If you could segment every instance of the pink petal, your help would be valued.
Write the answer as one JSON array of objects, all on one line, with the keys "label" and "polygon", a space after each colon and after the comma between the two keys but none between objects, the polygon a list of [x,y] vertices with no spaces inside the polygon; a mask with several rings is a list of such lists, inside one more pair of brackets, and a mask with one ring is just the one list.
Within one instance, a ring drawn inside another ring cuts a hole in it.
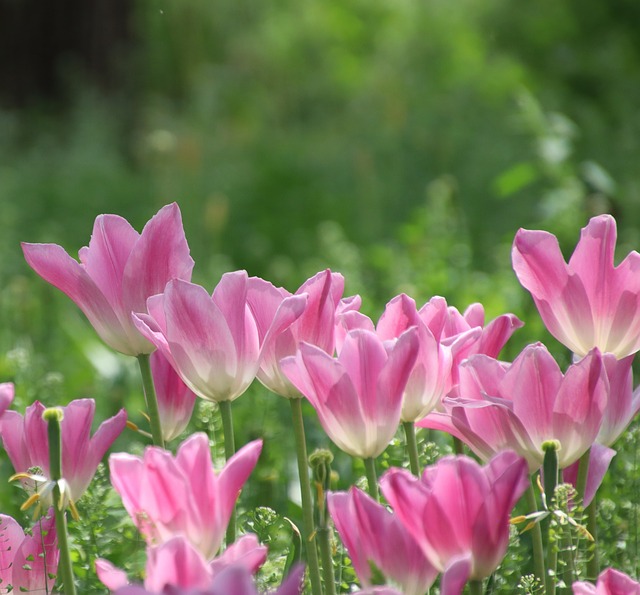
[{"label": "pink petal", "polygon": [[471,572],[473,562],[470,555],[463,555],[456,558],[448,565],[443,574],[441,582],[441,595],[461,595],[465,585],[469,579]]},{"label": "pink petal", "polygon": [[10,406],[13,401],[15,392],[14,384],[10,382],[0,383],[0,417],[9,406]]},{"label": "pink petal", "polygon": [[261,566],[265,563],[268,552],[268,548],[259,544],[257,537],[253,534],[245,534],[239,538],[232,544],[226,548],[224,552],[210,563],[210,567],[214,575],[222,571],[223,569],[232,565],[238,565],[247,569],[251,574],[255,575]]},{"label": "pink petal", "polygon": [[147,553],[145,588],[151,591],[161,593],[166,586],[170,585],[186,589],[205,589],[210,586],[212,579],[212,573],[207,562],[199,551],[195,548],[182,536],[177,536],[156,547],[148,548]]},{"label": "pink petal", "polygon": [[104,559],[98,558],[95,562],[95,571],[100,581],[109,589],[113,591],[120,588],[128,585],[129,581],[126,572],[121,569],[116,567],[110,562]]},{"label": "pink petal", "polygon": [[[593,499],[606,474],[612,459],[615,455],[616,451],[600,444],[594,443],[591,447],[590,451],[588,472],[583,503],[585,507],[589,505]],[[571,484],[576,487],[577,480],[580,461],[578,460],[563,470],[563,481]]]}]

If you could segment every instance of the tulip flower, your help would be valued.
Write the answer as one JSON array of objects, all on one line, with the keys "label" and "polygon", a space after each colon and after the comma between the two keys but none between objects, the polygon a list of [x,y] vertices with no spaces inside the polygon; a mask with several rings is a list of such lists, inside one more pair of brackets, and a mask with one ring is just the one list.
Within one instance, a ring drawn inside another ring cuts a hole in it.
[{"label": "tulip flower", "polygon": [[[79,399],[71,402],[63,408],[63,419],[61,423],[62,455],[62,475],[66,485],[68,498],[73,505],[87,489],[103,456],[125,427],[126,423],[126,413],[123,409],[113,417],[103,422],[92,437],[91,428],[95,411],[95,403],[93,399]],[[0,419],[0,435],[5,449],[16,472],[16,478],[20,478],[29,490],[32,479],[37,483],[50,481],[49,444],[47,430],[47,424],[42,417],[45,408],[43,404],[37,401],[28,407],[24,417],[15,411],[7,411]],[[44,489],[36,488],[36,493],[31,497],[36,501],[40,500],[39,494],[43,496],[48,492]],[[39,502],[47,507],[51,505],[50,499],[46,497],[44,502]],[[40,474],[32,472],[39,469]]]},{"label": "tulip flower", "polygon": [[627,575],[619,571],[612,568],[608,568],[599,575],[596,585],[583,581],[573,582],[573,595],[640,595],[640,582],[635,581]]},{"label": "tulip flower", "polygon": [[[144,588],[152,592],[161,592],[168,587],[178,587],[184,589],[207,589],[211,584],[215,576],[221,573],[227,568],[234,566],[244,567],[253,576],[266,560],[267,548],[259,544],[255,534],[246,534],[225,550],[221,556],[208,563],[203,556],[184,536],[178,535],[159,545],[147,548],[147,560],[145,572]],[[97,559],[96,564],[96,571],[101,582],[111,590],[119,589],[130,584],[125,572],[104,559]]]},{"label": "tulip flower", "polygon": [[200,397],[214,402],[231,401],[243,394],[255,377],[259,366],[259,340],[257,326],[247,302],[248,277],[245,270],[224,274],[211,297],[203,287],[180,280],[170,281],[162,294],[150,298],[147,303],[148,315],[141,309],[133,317],[136,327],[165,356],[188,387]]},{"label": "tulip flower", "polygon": [[131,319],[131,313],[146,311],[146,299],[163,291],[167,282],[174,278],[190,280],[194,263],[189,254],[178,206],[174,203],[164,207],[149,221],[139,235],[124,218],[114,215],[101,215],[96,219],[89,245],[79,251],[80,263],[68,255],[61,246],[50,244],[21,244],[28,263],[40,276],[70,297],[83,312],[104,342],[115,350],[127,355],[150,354],[155,346],[137,331]]},{"label": "tulip flower", "polygon": [[446,431],[462,440],[484,461],[503,449],[511,449],[526,458],[531,473],[542,466],[544,455],[541,444],[548,440],[558,440],[561,446],[558,455],[560,468],[567,467],[580,458],[591,446],[598,436],[608,398],[608,383],[601,354],[596,350],[569,368],[564,376],[556,362],[544,346],[538,343],[525,348],[512,364],[506,364],[483,355],[476,355],[465,361],[460,368],[459,398],[444,398],[446,413],[434,412],[416,425]]},{"label": "tulip flower", "polygon": [[616,222],[610,215],[601,215],[591,219],[581,233],[580,239],[568,263],[564,260],[556,237],[547,232],[520,229],[515,236],[512,253],[513,268],[520,282],[531,294],[547,328],[553,336],[579,356],[583,356],[596,346],[603,353],[611,352],[621,359],[640,350],[640,277],[636,274],[640,263],[640,255],[633,250],[618,266],[613,266],[616,241]]},{"label": "tulip flower", "polygon": [[29,534],[25,533],[19,524],[10,516],[0,514],[0,593],[10,593],[8,586],[12,587],[11,592],[15,593],[28,592],[34,595],[44,595],[52,592],[57,571],[59,554],[57,544],[55,524],[52,511],[48,513],[37,521]]},{"label": "tulip flower", "polygon": [[344,288],[344,278],[340,274],[325,270],[306,281],[294,295],[259,278],[250,278],[247,299],[257,323],[262,347],[260,368],[257,377],[266,387],[277,394],[287,398],[296,398],[301,395],[281,371],[280,362],[286,356],[295,355],[299,344],[304,341],[316,346],[332,356],[335,348],[335,319]]},{"label": "tulip flower", "polygon": [[422,595],[429,590],[438,573],[426,559],[421,549],[394,514],[355,487],[347,493],[334,492],[328,495],[328,506],[330,514],[351,559],[357,575],[364,588],[373,588],[371,564],[375,566],[393,585],[398,586],[405,595]]},{"label": "tulip flower", "polygon": [[201,432],[190,437],[180,445],[175,457],[168,452],[157,447],[147,447],[142,458],[124,453],[113,454],[109,459],[112,484],[121,497],[125,508],[149,545],[159,545],[180,534],[185,536],[206,560],[211,560],[219,550],[237,498],[243,485],[254,468],[262,448],[262,440],[256,440],[245,446],[229,459],[219,475],[213,469],[208,437]]},{"label": "tulip flower", "polygon": [[416,329],[410,329],[404,333],[393,344],[385,344],[374,332],[358,329],[348,332],[338,358],[334,358],[318,347],[302,342],[297,355],[282,359],[281,365],[283,372],[297,389],[310,401],[316,410],[323,428],[336,445],[348,454],[366,459],[377,457],[387,446],[393,437],[399,424],[403,393],[419,349]]},{"label": "tulip flower", "polygon": [[440,459],[436,465],[426,468],[420,480],[402,469],[391,469],[381,478],[381,489],[401,523],[422,549],[425,556],[437,570],[444,573],[443,582],[463,583],[467,580],[480,581],[490,575],[497,567],[506,553],[509,537],[509,518],[512,509],[529,484],[526,461],[512,452],[506,451],[497,455],[484,467],[465,456],[450,456]]},{"label": "tulip flower", "polygon": [[150,365],[157,397],[160,423],[164,441],[171,441],[180,435],[186,428],[191,418],[197,396],[185,384],[166,358],[160,351],[155,351],[150,358]]}]

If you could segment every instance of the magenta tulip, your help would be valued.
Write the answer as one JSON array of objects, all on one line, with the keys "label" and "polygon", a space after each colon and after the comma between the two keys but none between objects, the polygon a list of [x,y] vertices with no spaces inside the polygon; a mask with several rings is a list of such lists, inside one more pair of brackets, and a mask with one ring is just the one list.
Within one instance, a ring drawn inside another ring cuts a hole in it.
[{"label": "magenta tulip", "polygon": [[640,277],[637,273],[640,262],[640,255],[633,251],[616,267],[614,261],[616,238],[616,222],[610,215],[601,215],[591,219],[581,233],[581,237],[568,263],[564,260],[556,237],[547,232],[520,229],[515,236],[512,254],[513,267],[520,282],[531,294],[547,328],[553,336],[579,356],[583,356],[596,346],[603,353],[609,352],[621,359],[640,350]]},{"label": "magenta tulip", "polygon": [[186,428],[191,418],[195,404],[196,394],[188,388],[166,358],[160,351],[155,351],[150,358],[150,363],[157,399],[162,434],[165,441],[170,441],[178,437]]},{"label": "magenta tulip", "polygon": [[342,275],[325,270],[306,281],[294,295],[259,278],[249,278],[248,300],[257,323],[262,347],[260,369],[257,377],[266,387],[277,394],[287,398],[299,398],[299,393],[286,376],[281,372],[280,362],[284,357],[294,355],[299,345],[303,341],[316,346],[333,356],[335,345],[335,324],[336,312],[340,305],[344,287],[344,279]]},{"label": "magenta tulip", "polygon": [[626,574],[612,568],[608,568],[600,574],[596,585],[582,581],[573,583],[573,595],[640,595],[640,583],[634,580]]},{"label": "magenta tulip", "polygon": [[[103,422],[92,437],[91,428],[95,411],[95,403],[93,399],[81,399],[70,402],[67,406],[61,408],[64,416],[61,425],[62,453],[62,475],[68,488],[68,498],[75,503],[87,489],[100,462],[108,449],[120,434],[126,425],[126,413],[123,409],[113,417]],[[40,469],[43,475],[42,480],[48,479],[50,466],[47,424],[41,417],[45,409],[43,404],[37,401],[27,408],[24,418],[18,412],[8,411],[0,418],[0,434],[4,446],[17,474],[23,476],[23,484],[30,484],[29,476],[33,468]],[[41,503],[48,507],[52,502],[47,501]],[[39,481],[35,475],[31,477]]]},{"label": "magenta tulip", "polygon": [[0,383],[0,418],[12,403],[14,398],[15,390],[14,384],[10,382],[5,383]]},{"label": "magenta tulip", "polygon": [[334,358],[318,347],[302,342],[297,355],[282,359],[281,366],[284,373],[292,383],[314,406],[324,430],[337,446],[350,455],[365,458],[375,458],[386,448],[393,437],[399,424],[404,390],[415,361],[419,348],[416,329],[412,328],[401,335],[397,340],[386,344],[373,332],[359,329],[348,332],[338,358]]},{"label": "magenta tulip", "polygon": [[482,460],[487,460],[500,450],[511,449],[526,458],[532,473],[542,465],[544,456],[542,443],[555,438],[562,445],[558,453],[560,468],[567,467],[580,458],[591,446],[598,436],[608,398],[608,383],[601,355],[596,350],[571,367],[564,376],[553,358],[542,344],[534,344],[525,348],[512,364],[506,364],[482,355],[473,356],[460,366],[459,398],[444,398],[446,413],[434,412],[416,425],[446,431],[464,441]]},{"label": "magenta tulip", "polygon": [[13,587],[11,593],[29,592],[34,595],[43,595],[52,593],[58,566],[59,556],[56,531],[53,512],[49,512],[35,523],[30,533],[26,534],[18,523],[10,516],[0,514],[0,593],[10,593],[9,586]]},{"label": "magenta tulip", "polygon": [[260,349],[258,332],[255,320],[247,302],[248,277],[245,270],[224,274],[211,296],[200,286],[180,280],[173,280],[168,283],[163,294],[151,297],[147,302],[148,314],[140,312],[132,317],[139,331],[162,352],[189,388],[200,397],[212,401],[231,401],[243,394],[254,379],[258,370]]},{"label": "magenta tulip", "polygon": [[444,573],[443,582],[463,583],[467,580],[479,581],[490,575],[497,567],[506,553],[509,537],[509,518],[512,509],[529,484],[526,461],[512,452],[507,451],[496,455],[484,468],[468,457],[443,457],[436,465],[426,468],[420,480],[402,469],[390,469],[381,480],[381,488],[399,520],[420,546],[425,556],[436,569]]},{"label": "magenta tulip", "polygon": [[390,583],[400,588],[405,595],[422,595],[429,590],[438,573],[427,560],[420,547],[394,515],[361,491],[354,487],[347,493],[336,492],[328,494],[328,506],[330,514],[351,559],[358,578],[365,588],[373,588],[371,564],[375,565]]},{"label": "magenta tulip", "polygon": [[125,219],[115,215],[101,215],[96,219],[89,246],[80,249],[78,262],[66,253],[62,247],[52,244],[22,244],[24,254],[28,263],[40,276],[70,297],[83,312],[105,343],[121,353],[134,356],[151,353],[155,347],[137,331],[131,319],[131,312],[146,312],[146,300],[151,296],[162,292],[167,282],[174,278],[189,280],[194,263],[189,254],[178,206],[174,203],[162,208],[146,225],[141,234],[137,233]]},{"label": "magenta tulip", "polygon": [[159,545],[180,534],[185,536],[207,560],[213,559],[220,547],[237,498],[242,487],[255,467],[262,448],[262,440],[254,441],[239,450],[227,463],[219,474],[214,471],[208,439],[204,433],[193,435],[180,445],[175,457],[168,452],[157,447],[148,447],[142,458],[123,453],[114,454],[109,458],[112,484],[121,497],[125,508],[149,545]]}]

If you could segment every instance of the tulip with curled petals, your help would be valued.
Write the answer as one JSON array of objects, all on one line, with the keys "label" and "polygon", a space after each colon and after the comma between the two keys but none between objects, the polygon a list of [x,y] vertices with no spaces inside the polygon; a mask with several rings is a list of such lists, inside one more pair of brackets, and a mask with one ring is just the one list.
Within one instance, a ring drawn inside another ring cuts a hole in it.
[{"label": "tulip with curled petals", "polygon": [[245,446],[229,459],[219,474],[213,468],[208,438],[203,432],[191,436],[180,445],[175,456],[159,447],[147,447],[142,458],[123,453],[112,454],[109,460],[112,484],[121,497],[125,508],[148,545],[159,545],[177,535],[184,535],[206,560],[212,560],[220,548],[237,499],[242,487],[255,467],[262,448],[262,440],[256,440]]},{"label": "tulip with curled petals", "polygon": [[405,470],[392,468],[381,478],[381,489],[397,517],[421,548],[425,556],[437,570],[444,573],[443,582],[461,584],[468,580],[479,581],[487,577],[498,567],[507,550],[509,538],[509,517],[514,506],[529,484],[526,461],[511,451],[505,451],[493,457],[486,466],[481,466],[474,460],[464,456],[448,456],[441,459],[434,465],[425,469],[420,479]]},{"label": "tulip with curled petals", "polygon": [[[62,460],[62,474],[67,490],[67,496],[71,503],[76,502],[87,489],[99,464],[106,452],[123,430],[126,424],[126,413],[123,409],[113,417],[103,422],[92,437],[91,428],[95,411],[95,403],[93,399],[78,399],[61,408],[63,415],[61,424]],[[0,436],[5,449],[16,472],[16,478],[20,478],[25,488],[32,491],[34,480],[36,493],[40,490],[40,485],[43,481],[46,486],[50,476],[50,461],[47,423],[42,417],[45,407],[41,402],[37,401],[26,409],[24,417],[15,411],[7,411],[0,419]],[[47,507],[51,505],[50,493],[40,504]],[[44,497],[46,492],[42,490],[40,494]],[[41,500],[33,494],[35,501]]]},{"label": "tulip with curled petals", "polygon": [[329,494],[327,498],[329,512],[352,561],[356,573],[364,588],[373,588],[371,564],[375,566],[392,585],[399,587],[405,595],[422,595],[430,589],[438,573],[425,557],[421,549],[394,514],[358,489],[354,487],[347,492],[334,492]]},{"label": "tulip with curled petals", "polygon": [[640,255],[633,250],[619,265],[613,266],[617,233],[615,219],[609,215],[601,215],[591,219],[586,227],[582,229],[580,239],[568,263],[564,259],[556,237],[545,231],[519,229],[515,237],[512,252],[513,268],[520,282],[531,294],[546,327],[555,338],[581,357],[596,347],[603,353],[613,353],[619,360],[640,350]]},{"label": "tulip with curled petals", "polygon": [[28,263],[40,276],[70,297],[83,312],[104,342],[115,350],[127,355],[150,354],[156,347],[139,333],[131,319],[132,312],[145,312],[148,297],[162,292],[167,282],[174,278],[190,280],[194,262],[190,256],[178,206],[174,203],[162,208],[146,225],[140,235],[124,218],[114,215],[101,215],[96,219],[89,245],[79,251],[80,263],[68,255],[62,247],[54,244],[22,244],[24,255]]},{"label": "tulip with curled petals", "polygon": [[341,350],[336,359],[318,347],[302,342],[297,355],[282,359],[281,366],[284,373],[292,383],[314,406],[324,430],[335,444],[348,454],[366,459],[373,459],[383,452],[393,437],[399,425],[404,390],[415,361],[419,347],[416,328],[411,328],[403,333],[397,340],[385,343],[374,332],[358,329],[348,332]]}]

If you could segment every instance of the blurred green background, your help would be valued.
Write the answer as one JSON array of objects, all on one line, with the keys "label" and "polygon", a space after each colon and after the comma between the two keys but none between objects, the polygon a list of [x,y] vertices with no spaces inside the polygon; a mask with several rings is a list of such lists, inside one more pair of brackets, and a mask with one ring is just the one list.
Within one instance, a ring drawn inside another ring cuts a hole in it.
[{"label": "blurred green background", "polygon": [[[94,218],[101,213],[119,213],[139,229],[163,204],[178,201],[196,266],[193,280],[212,290],[223,271],[243,268],[293,291],[308,277],[326,266],[345,274],[348,294],[361,293],[364,311],[377,318],[385,302],[402,290],[421,303],[438,293],[463,310],[472,301],[483,301],[490,318],[509,310],[526,320],[505,357],[512,357],[527,341],[544,340],[565,363],[569,357],[542,327],[528,294],[519,286],[510,268],[509,248],[518,227],[543,228],[557,234],[564,248],[570,251],[589,216],[608,211],[618,218],[620,254],[640,246],[640,35],[640,4],[635,0],[535,0],[529,4],[504,0],[297,0],[103,0],[44,3],[39,0],[0,0],[0,361],[0,379],[18,383],[18,407],[39,398],[50,405],[87,395],[97,397],[102,418],[124,404],[139,422],[140,392],[134,364],[103,347],[73,304],[30,271],[22,257],[19,241],[60,243],[72,254],[88,243]],[[235,406],[240,444],[257,435],[287,436],[287,409],[257,385]],[[289,445],[273,440],[266,451],[260,495],[271,489],[271,502],[287,501],[278,485],[291,471],[278,462]],[[315,425],[309,428],[311,443],[327,443]],[[259,406],[241,405],[252,398]]]}]

